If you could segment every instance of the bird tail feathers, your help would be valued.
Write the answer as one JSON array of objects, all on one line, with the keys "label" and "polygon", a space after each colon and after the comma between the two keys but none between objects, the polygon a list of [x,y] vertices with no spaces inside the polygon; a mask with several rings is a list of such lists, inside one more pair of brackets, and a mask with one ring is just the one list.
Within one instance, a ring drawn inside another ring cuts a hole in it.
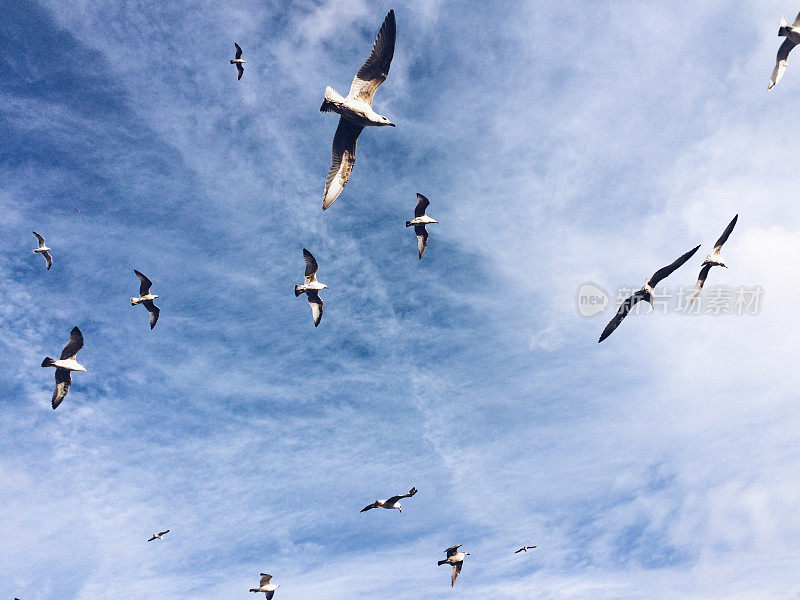
[{"label": "bird tail feathers", "polygon": [[412,222],[410,221],[406,221],[406,227],[408,227],[412,226]]},{"label": "bird tail feathers", "polygon": [[295,285],[295,287],[294,292],[296,297],[298,297],[303,293],[301,289],[301,286],[297,285]]},{"label": "bird tail feathers", "polygon": [[440,566],[444,564],[447,564],[447,561],[445,560],[441,560],[437,562],[438,566]]},{"label": "bird tail feathers", "polygon": [[790,27],[788,21],[783,17],[782,17],[779,29],[778,36],[781,37],[787,37],[790,32]]},{"label": "bird tail feathers", "polygon": [[235,64],[235,61],[234,60],[230,60],[230,64]]},{"label": "bird tail feathers", "polygon": [[340,104],[344,101],[343,97],[335,91],[332,87],[328,86],[325,91],[323,103],[320,108],[320,112],[335,112],[334,109],[337,103]]},{"label": "bird tail feathers", "polygon": [[138,304],[139,303],[137,298],[130,297],[131,305],[134,306]]},{"label": "bird tail feathers", "polygon": [[43,367],[50,367],[55,366],[55,360],[49,357],[45,357],[41,365]]}]

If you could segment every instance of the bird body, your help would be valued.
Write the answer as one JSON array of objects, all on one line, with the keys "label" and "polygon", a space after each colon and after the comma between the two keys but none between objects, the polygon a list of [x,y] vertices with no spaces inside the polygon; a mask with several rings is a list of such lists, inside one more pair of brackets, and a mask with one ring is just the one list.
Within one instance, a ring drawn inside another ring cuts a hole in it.
[{"label": "bird body", "polygon": [[50,248],[46,246],[44,238],[36,232],[32,232],[36,238],[38,242],[38,247],[32,251],[33,253],[37,253],[42,255],[45,259],[46,263],[46,267],[48,270],[51,268],[53,260],[52,261],[52,256],[50,253]]},{"label": "bird body", "polygon": [[416,488],[412,487],[407,493],[393,496],[387,499],[378,499],[373,503],[363,508],[360,512],[364,512],[374,508],[395,509],[402,513],[402,506],[400,502],[401,499],[414,496],[417,492]]},{"label": "bird body", "polygon": [[453,570],[451,576],[451,587],[453,587],[461,571],[465,557],[470,553],[460,552],[458,550],[461,546],[461,544],[445,549],[446,555],[446,559],[438,561],[438,566],[448,564],[453,566]]},{"label": "bird body", "polygon": [[395,47],[396,27],[394,12],[390,9],[377,35],[370,55],[354,77],[348,95],[344,97],[331,87],[327,85],[320,111],[340,114],[339,123],[335,133],[332,148],[331,163],[325,185],[322,208],[326,210],[338,198],[348,181],[355,162],[357,139],[365,126],[395,126],[388,118],[376,112],[371,106],[375,92],[387,77]]},{"label": "bird body", "polygon": [[86,368],[77,362],[76,357],[77,353],[83,347],[84,343],[81,331],[76,325],[71,331],[69,341],[62,351],[58,360],[46,356],[41,363],[41,367],[55,367],[55,388],[52,397],[51,405],[54,410],[57,408],[66,396],[71,385],[71,372],[76,371],[88,372]]},{"label": "bird body", "polygon": [[305,271],[305,279],[303,284],[295,285],[295,296],[298,297],[302,294],[305,293],[312,310],[312,316],[315,327],[319,325],[323,310],[323,302],[319,295],[319,291],[323,289],[328,289],[327,285],[317,281],[316,276],[318,269],[318,265],[315,258],[308,250],[304,248],[303,253],[306,266]]},{"label": "bird body", "polygon": [[785,38],[777,53],[776,64],[768,84],[768,90],[772,89],[782,77],[788,65],[788,57],[790,52],[796,45],[800,44],[800,14],[799,12],[794,22],[790,25],[786,19],[782,17],[777,36]]}]

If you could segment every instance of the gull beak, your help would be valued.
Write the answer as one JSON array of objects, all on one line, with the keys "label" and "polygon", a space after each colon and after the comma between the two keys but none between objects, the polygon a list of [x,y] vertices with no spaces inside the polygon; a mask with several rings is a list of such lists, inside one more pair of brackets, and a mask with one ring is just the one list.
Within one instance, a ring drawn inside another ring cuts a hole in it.
[{"label": "gull beak", "polygon": [[397,127],[396,126],[395,124],[390,122],[388,125],[393,127]]}]

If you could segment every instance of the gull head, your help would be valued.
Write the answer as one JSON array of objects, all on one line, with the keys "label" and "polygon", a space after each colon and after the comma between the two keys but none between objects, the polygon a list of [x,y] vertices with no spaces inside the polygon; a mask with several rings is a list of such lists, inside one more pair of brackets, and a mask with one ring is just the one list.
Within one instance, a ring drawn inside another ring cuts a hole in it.
[{"label": "gull head", "polygon": [[382,126],[390,126],[395,127],[395,124],[390,121],[387,117],[380,115],[379,118],[378,124]]},{"label": "gull head", "polygon": [[75,369],[73,370],[77,371],[88,372],[86,368],[83,365],[77,364]]}]

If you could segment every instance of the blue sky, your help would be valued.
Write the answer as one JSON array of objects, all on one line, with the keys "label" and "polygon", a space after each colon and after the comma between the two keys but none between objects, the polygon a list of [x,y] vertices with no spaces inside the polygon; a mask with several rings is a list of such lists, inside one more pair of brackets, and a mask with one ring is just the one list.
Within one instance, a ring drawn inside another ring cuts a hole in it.
[{"label": "blue sky", "polygon": [[[796,314],[800,221],[796,205],[800,144],[795,125],[800,89],[800,65],[791,62],[779,85],[767,95],[781,15],[792,20],[798,7],[786,1],[691,3],[368,2],[364,1],[115,3],[3,2],[0,19],[0,361],[0,596],[86,600],[117,592],[133,598],[246,598],[260,571],[274,574],[280,599],[393,597],[527,599],[800,599],[796,560],[800,547]],[[700,242],[699,254],[669,282],[691,287],[703,256],[735,213],[740,220],[724,251],[730,270],[714,269],[707,285],[763,287],[758,316],[634,315],[600,346],[595,342],[611,311],[586,319],[577,313],[576,292],[587,281],[609,290],[641,284],[654,270]],[[319,210],[336,118],[318,111],[327,84],[344,93],[390,7],[396,11],[398,37],[392,68],[374,106],[399,126],[363,132],[350,184],[329,211]],[[52,371],[39,368],[42,357],[60,351],[75,324],[84,332],[83,364],[63,405],[51,411]],[[302,247],[319,260],[326,315],[315,330],[307,302],[291,292],[303,276]],[[412,216],[417,191],[431,198],[430,242],[422,262],[404,221]],[[134,267],[151,277],[163,313],[152,333],[144,309],[129,304],[138,287]],[[449,590],[449,568],[435,566],[443,549],[460,542],[470,554],[455,590]],[[367,503],[414,486],[421,491],[402,510],[357,512]],[[30,230],[41,232],[53,249],[54,267],[45,272]],[[237,41],[248,63],[241,83],[230,63]],[[163,527],[173,530],[162,544],[144,541]],[[540,546],[534,553],[512,555],[523,543]]]}]

